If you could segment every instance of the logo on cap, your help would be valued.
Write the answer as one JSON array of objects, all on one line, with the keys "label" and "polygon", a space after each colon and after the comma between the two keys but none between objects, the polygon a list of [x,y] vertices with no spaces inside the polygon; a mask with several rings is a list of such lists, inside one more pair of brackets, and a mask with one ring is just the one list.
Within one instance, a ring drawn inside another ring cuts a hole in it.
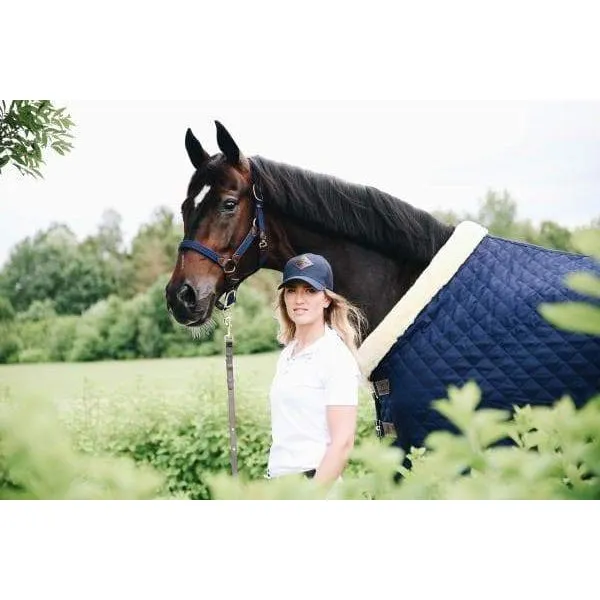
[{"label": "logo on cap", "polygon": [[302,270],[314,264],[306,255],[302,255],[293,261],[294,265],[301,270]]}]

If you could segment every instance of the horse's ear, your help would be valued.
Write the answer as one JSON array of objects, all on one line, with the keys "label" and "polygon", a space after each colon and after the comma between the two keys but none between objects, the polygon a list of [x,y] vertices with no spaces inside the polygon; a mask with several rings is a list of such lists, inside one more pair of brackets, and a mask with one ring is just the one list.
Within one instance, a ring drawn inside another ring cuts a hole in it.
[{"label": "horse's ear", "polygon": [[219,121],[215,121],[217,129],[217,142],[219,147],[225,156],[229,164],[233,166],[238,165],[241,161],[243,157],[237,145],[229,133]]},{"label": "horse's ear", "polygon": [[200,143],[188,127],[185,138],[185,146],[189,157],[194,167],[198,169],[210,158],[209,154],[203,149]]}]

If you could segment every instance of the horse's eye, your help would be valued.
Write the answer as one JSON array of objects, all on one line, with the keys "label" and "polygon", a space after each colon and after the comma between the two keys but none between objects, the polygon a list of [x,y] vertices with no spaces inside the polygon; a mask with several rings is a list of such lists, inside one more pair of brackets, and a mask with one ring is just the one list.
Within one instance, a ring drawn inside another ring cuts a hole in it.
[{"label": "horse's eye", "polygon": [[223,200],[223,209],[229,211],[231,211],[235,209],[237,205],[237,201],[234,199],[230,198]]}]

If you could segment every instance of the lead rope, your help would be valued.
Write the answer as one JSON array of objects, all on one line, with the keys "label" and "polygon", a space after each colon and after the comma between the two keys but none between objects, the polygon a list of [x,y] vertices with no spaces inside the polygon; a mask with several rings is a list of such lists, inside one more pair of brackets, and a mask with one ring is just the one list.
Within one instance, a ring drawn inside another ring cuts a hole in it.
[{"label": "lead rope", "polygon": [[236,478],[238,473],[237,456],[237,439],[235,425],[235,408],[234,387],[233,364],[233,337],[231,333],[231,326],[232,322],[230,314],[224,310],[224,323],[227,329],[226,333],[224,337],[226,354],[226,371],[227,377],[228,399],[229,432],[230,444],[230,458],[232,474]]}]

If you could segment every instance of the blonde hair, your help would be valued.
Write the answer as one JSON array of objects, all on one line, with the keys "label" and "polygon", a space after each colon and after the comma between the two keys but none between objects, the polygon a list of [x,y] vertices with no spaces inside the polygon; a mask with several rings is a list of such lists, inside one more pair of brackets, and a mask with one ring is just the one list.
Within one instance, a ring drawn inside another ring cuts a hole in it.
[{"label": "blonde hair", "polygon": [[[367,322],[365,317],[361,310],[350,302],[344,297],[325,288],[324,293],[330,300],[329,306],[324,309],[325,322],[338,333],[344,342],[355,356],[365,330]],[[277,338],[280,343],[286,345],[293,340],[296,332],[296,326],[287,314],[284,298],[285,288],[281,288],[278,293],[275,303],[275,316],[279,324],[279,329]]]}]

